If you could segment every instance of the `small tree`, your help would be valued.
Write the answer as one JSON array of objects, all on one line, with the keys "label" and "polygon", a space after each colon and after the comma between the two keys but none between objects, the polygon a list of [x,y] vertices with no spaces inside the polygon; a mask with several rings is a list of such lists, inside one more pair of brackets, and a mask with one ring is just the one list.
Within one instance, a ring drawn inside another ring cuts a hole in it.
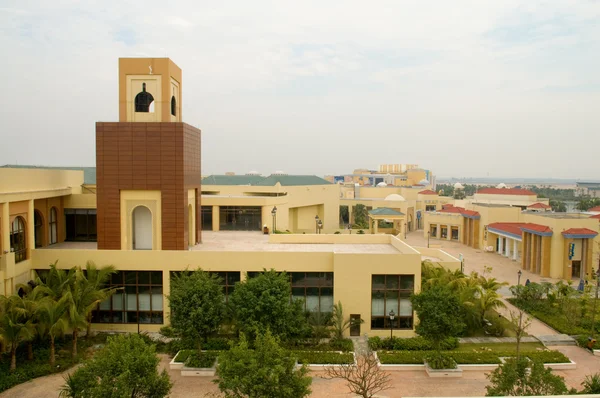
[{"label": "small tree", "polygon": [[281,397],[294,398],[300,398],[308,396],[311,392],[310,385],[312,381],[311,377],[307,376],[308,370],[304,365],[296,370],[296,360],[285,350],[279,344],[278,340],[268,329],[265,334],[257,334],[253,350],[249,348],[248,342],[242,333],[240,342],[221,354],[218,361],[217,372],[218,379],[214,381],[226,397],[239,398],[243,397],[254,398],[277,398]]},{"label": "small tree", "polygon": [[516,340],[516,355],[517,359],[520,359],[520,346],[522,338],[526,335],[526,330],[528,329],[532,322],[530,317],[526,316],[523,310],[518,310],[518,312],[509,311],[511,316],[510,323],[510,328],[514,331]]},{"label": "small tree", "polygon": [[320,311],[314,311],[309,314],[308,318],[308,322],[312,331],[311,335],[314,340],[314,345],[319,344],[322,339],[329,338],[332,332],[330,327],[332,319],[331,313],[324,313]]},{"label": "small tree", "polygon": [[38,309],[38,316],[40,321],[46,329],[50,342],[50,356],[49,361],[51,366],[54,366],[55,362],[55,339],[63,334],[68,325],[66,318],[68,303],[66,296],[55,302],[51,297],[47,297],[40,302]]},{"label": "small tree", "polygon": [[61,393],[62,397],[74,398],[85,397],[91,398],[110,397],[120,397],[159,398],[167,396],[172,386],[167,371],[163,370],[159,375],[158,368],[160,360],[155,353],[155,346],[146,344],[141,336],[136,334],[109,337],[106,347],[100,351],[91,359],[87,361],[70,376],[66,378]]},{"label": "small tree", "polygon": [[580,394],[600,394],[600,373],[596,373],[591,375],[587,375],[585,379],[582,383],[583,388]]},{"label": "small tree", "polygon": [[309,334],[308,325],[304,312],[302,302],[295,300],[290,301],[290,294],[291,288],[289,278],[285,272],[279,273],[273,270],[265,271],[254,278],[248,278],[243,282],[237,284],[230,301],[238,327],[252,341],[257,332],[264,334],[268,328],[272,334],[284,339],[294,336]]},{"label": "small tree", "polygon": [[332,322],[334,330],[334,339],[338,340],[342,340],[344,332],[354,325],[354,322],[361,324],[365,322],[362,318],[358,321],[352,321],[350,318],[346,319],[344,317],[343,307],[341,301],[338,301],[338,303],[334,305],[333,310],[332,318]]},{"label": "small tree", "polygon": [[370,398],[382,391],[391,389],[391,379],[390,375],[381,369],[376,358],[370,352],[365,355],[358,356],[356,360],[356,364],[346,364],[327,367],[325,370],[326,374],[323,378],[328,379],[338,378],[346,381],[348,387],[350,392],[364,398]]},{"label": "small tree", "polygon": [[32,339],[34,335],[34,326],[31,319],[27,315],[28,313],[26,300],[15,294],[8,296],[0,296],[0,339],[4,341],[10,348],[11,358],[10,371],[13,372],[16,368],[16,351],[19,345],[23,342]]},{"label": "small tree", "polygon": [[420,335],[432,342],[437,353],[437,358],[441,357],[440,349],[442,341],[450,337],[458,336],[465,329],[466,325],[463,320],[465,316],[464,309],[457,296],[445,286],[441,285],[436,285],[411,297],[414,310],[418,313],[419,322],[416,326],[416,332]]},{"label": "small tree", "polygon": [[218,331],[225,313],[225,299],[220,278],[216,275],[199,270],[192,272],[184,272],[172,279],[171,284],[171,293],[168,297],[171,310],[171,325],[182,337],[191,339],[196,343],[199,350],[201,349],[201,342],[206,340],[208,336]]},{"label": "small tree", "polygon": [[526,358],[511,358],[497,368],[491,373],[487,375],[492,385],[486,386],[487,396],[526,396],[561,395],[566,394],[568,390],[564,382],[564,378],[553,374],[550,368],[546,369],[541,361],[531,361]]}]

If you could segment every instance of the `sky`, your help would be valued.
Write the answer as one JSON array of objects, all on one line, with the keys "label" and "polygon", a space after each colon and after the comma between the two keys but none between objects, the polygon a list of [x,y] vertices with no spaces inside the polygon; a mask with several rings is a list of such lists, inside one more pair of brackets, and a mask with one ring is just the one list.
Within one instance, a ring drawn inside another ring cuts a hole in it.
[{"label": "sky", "polygon": [[600,179],[600,0],[525,1],[503,0],[376,1],[331,0],[216,1],[6,0],[0,1],[0,138],[0,164],[30,164],[56,166],[95,166],[95,121],[118,121],[118,57],[170,57],[182,70],[182,120],[202,130],[202,174],[257,171],[265,175],[275,172],[324,175],[350,173],[357,168],[377,169],[380,163],[415,163],[441,177],[520,177]]}]

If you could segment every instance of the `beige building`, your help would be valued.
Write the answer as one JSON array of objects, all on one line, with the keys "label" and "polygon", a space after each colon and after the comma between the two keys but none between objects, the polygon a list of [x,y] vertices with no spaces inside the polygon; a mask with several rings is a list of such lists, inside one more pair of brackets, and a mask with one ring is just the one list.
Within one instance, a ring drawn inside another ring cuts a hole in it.
[{"label": "beige building", "polygon": [[[168,295],[172,273],[199,267],[220,275],[226,295],[230,294],[236,283],[269,268],[289,272],[291,283],[290,298],[304,300],[306,311],[331,311],[334,302],[342,301],[347,317],[364,319],[365,323],[348,331],[352,335],[388,335],[392,327],[396,336],[414,336],[414,314],[410,302],[410,295],[421,290],[421,260],[426,259],[452,269],[460,266],[459,261],[440,250],[410,247],[397,236],[386,234],[336,234],[339,219],[340,187],[313,176],[272,175],[267,177],[225,175],[200,178],[200,130],[181,122],[181,71],[172,61],[163,59],[124,59],[119,62],[120,122],[96,124],[97,169],[73,170],[32,167],[3,167],[0,172],[0,294],[14,294],[18,284],[30,282],[36,270],[40,276],[55,262],[61,268],[82,266],[90,260],[100,266],[112,264],[119,271],[111,279],[110,286],[121,289],[110,299],[100,304],[93,314],[94,328],[103,330],[154,331],[169,323]],[[381,201],[408,210],[402,200],[387,200]],[[404,193],[416,204],[420,194],[416,191]],[[273,234],[273,230],[291,230],[295,234]],[[263,234],[265,224],[272,234]]]}]

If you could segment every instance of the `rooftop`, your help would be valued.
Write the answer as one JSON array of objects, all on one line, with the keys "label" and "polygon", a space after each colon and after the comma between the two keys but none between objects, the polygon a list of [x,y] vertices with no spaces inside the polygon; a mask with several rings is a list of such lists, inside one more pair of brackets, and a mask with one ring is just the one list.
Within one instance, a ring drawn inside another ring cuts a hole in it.
[{"label": "rooftop", "polygon": [[84,184],[91,185],[96,185],[96,167],[62,167],[50,166],[28,165],[7,165],[9,164],[0,166],[0,168],[33,169],[61,170],[82,171],[84,172]]},{"label": "rooftop", "polygon": [[277,174],[266,177],[257,175],[210,175],[201,180],[202,185],[238,185],[261,186],[274,186],[278,183],[282,186],[297,186],[320,185],[331,185],[333,184],[315,175],[291,175]]},{"label": "rooftop", "polygon": [[477,191],[476,194],[483,194],[506,195],[524,195],[528,196],[532,195],[536,195],[536,193],[532,191],[524,189],[516,188],[484,188]]},{"label": "rooftop", "polygon": [[426,189],[428,190],[424,190],[417,193],[419,194],[426,195],[438,195],[438,193],[432,190]]},{"label": "rooftop", "polygon": [[555,212],[553,213],[547,212],[543,213],[537,213],[537,215],[544,217],[550,218],[561,219],[585,219],[589,218],[589,215],[584,214],[580,213],[567,213]]},{"label": "rooftop", "polygon": [[[281,252],[315,252],[348,253],[393,254],[402,254],[400,251],[390,244],[364,243],[341,244],[309,243],[304,244],[298,243],[269,243],[269,235],[265,235],[260,232],[232,231],[222,232],[202,231],[202,237],[203,243],[197,245],[190,248],[193,251],[258,251]],[[42,250],[66,249],[85,250],[97,250],[97,242],[64,242],[42,248]]]}]

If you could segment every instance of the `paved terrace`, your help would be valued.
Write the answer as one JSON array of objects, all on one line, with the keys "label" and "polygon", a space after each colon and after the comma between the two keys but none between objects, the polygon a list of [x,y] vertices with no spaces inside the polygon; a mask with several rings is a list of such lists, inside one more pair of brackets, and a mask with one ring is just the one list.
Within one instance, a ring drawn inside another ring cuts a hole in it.
[{"label": "paved terrace", "polygon": [[[217,232],[207,231],[202,233],[202,238],[203,242],[190,248],[193,251],[262,251],[285,252],[324,252],[347,253],[392,254],[401,254],[399,250],[389,243],[336,243],[332,244],[328,243],[269,243],[269,235],[265,235],[260,232],[230,231],[221,231]],[[60,249],[97,250],[97,242],[64,242],[42,248],[47,250]],[[309,240],[312,235],[305,235]]]}]

